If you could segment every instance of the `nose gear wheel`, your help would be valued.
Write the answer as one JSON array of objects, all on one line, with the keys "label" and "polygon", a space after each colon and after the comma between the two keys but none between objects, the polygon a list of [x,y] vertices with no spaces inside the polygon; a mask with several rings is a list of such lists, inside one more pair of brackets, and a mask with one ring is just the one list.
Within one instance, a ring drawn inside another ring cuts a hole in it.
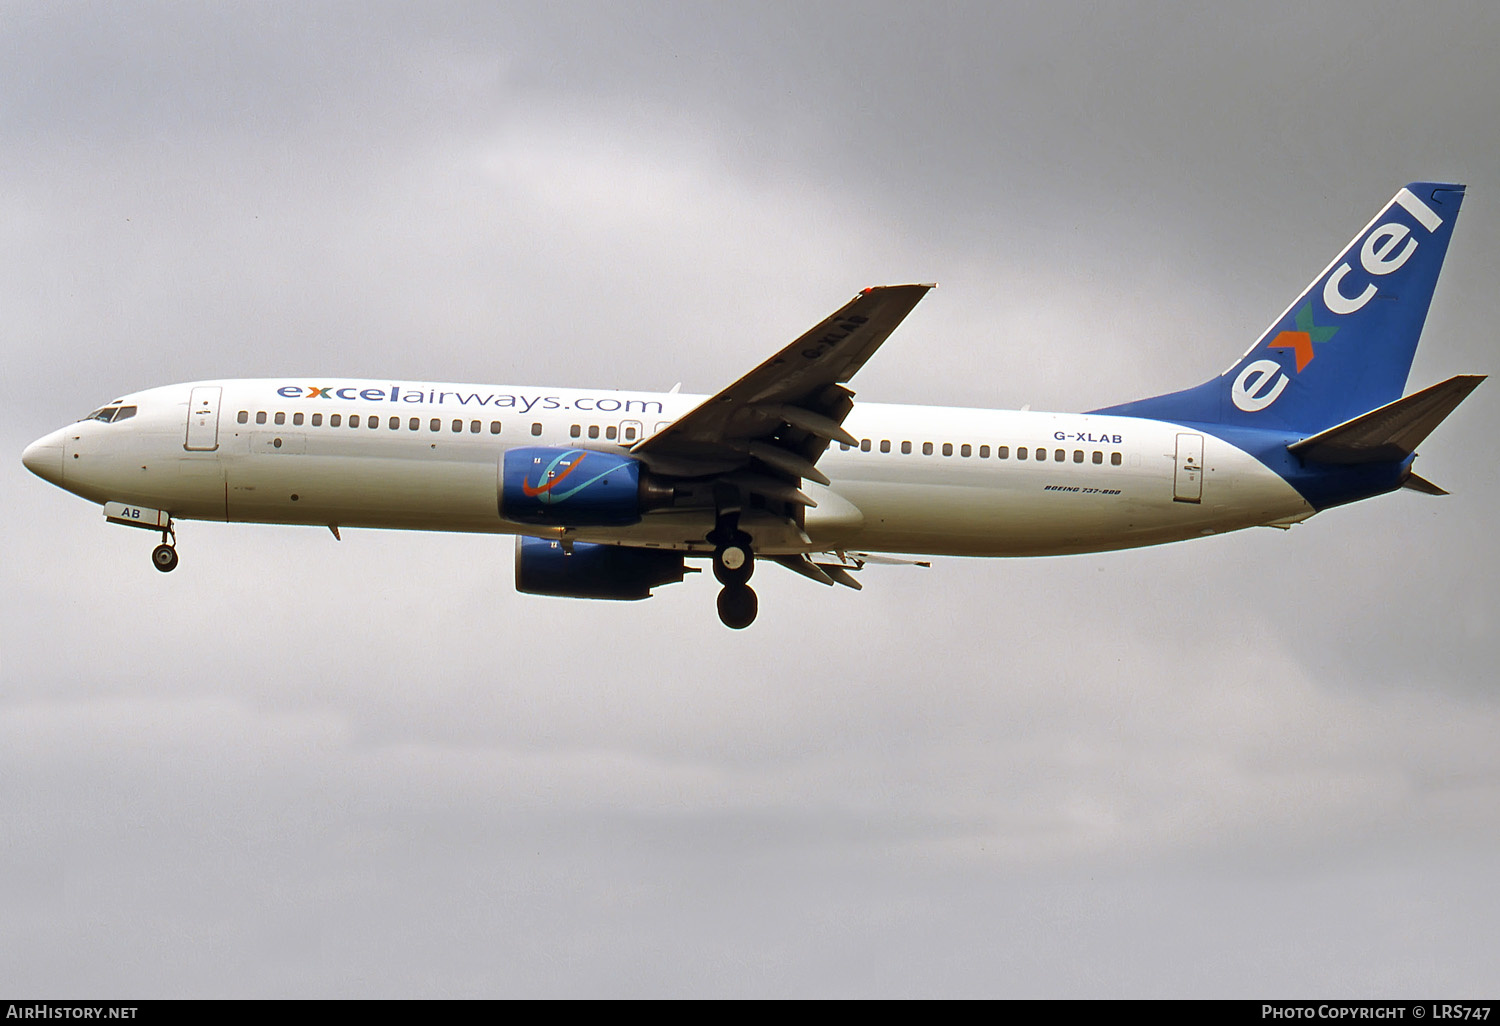
[{"label": "nose gear wheel", "polygon": [[169,516],[166,528],[162,532],[162,542],[152,551],[152,563],[157,570],[164,573],[172,571],[177,567],[179,560],[175,547],[175,530]]},{"label": "nose gear wheel", "polygon": [[168,573],[177,567],[179,558],[175,548],[171,545],[163,543],[155,547],[152,554],[152,561],[157,570]]}]

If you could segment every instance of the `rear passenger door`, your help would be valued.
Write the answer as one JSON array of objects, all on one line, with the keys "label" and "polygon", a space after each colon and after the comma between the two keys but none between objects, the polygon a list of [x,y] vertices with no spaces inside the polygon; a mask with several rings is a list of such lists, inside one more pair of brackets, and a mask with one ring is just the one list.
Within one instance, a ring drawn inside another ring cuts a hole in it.
[{"label": "rear passenger door", "polygon": [[1177,437],[1174,482],[1174,501],[1200,504],[1202,495],[1203,436],[1199,434],[1178,433]]}]

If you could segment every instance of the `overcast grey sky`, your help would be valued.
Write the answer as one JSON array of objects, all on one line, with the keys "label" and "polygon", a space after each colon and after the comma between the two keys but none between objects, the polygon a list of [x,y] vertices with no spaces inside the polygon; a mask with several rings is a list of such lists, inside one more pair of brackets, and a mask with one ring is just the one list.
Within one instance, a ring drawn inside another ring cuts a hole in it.
[{"label": "overcast grey sky", "polygon": [[79,5],[0,3],[0,365],[6,385],[0,491],[13,533],[0,578],[0,993],[57,996],[1470,996],[1494,993],[1500,956],[1500,699],[1493,517],[1500,402],[1486,384],[1424,446],[1417,470],[1455,493],[1444,500],[1404,492],[1275,530],[1100,556],[870,568],[859,595],[764,569],[755,627],[725,631],[703,578],[621,605],[515,596],[507,538],[183,524],[177,573],[150,569],[150,537],[106,525],[96,508],[29,475],[18,462],[24,444],[125,391],[191,378],[304,374],[703,391],[720,388],[870,283],[941,282],[854,382],[861,399],[1078,410],[1187,386],[1223,369],[1405,181],[1437,178],[1470,186],[1409,387],[1494,369],[1500,188],[1500,9],[1490,4],[798,4]]}]

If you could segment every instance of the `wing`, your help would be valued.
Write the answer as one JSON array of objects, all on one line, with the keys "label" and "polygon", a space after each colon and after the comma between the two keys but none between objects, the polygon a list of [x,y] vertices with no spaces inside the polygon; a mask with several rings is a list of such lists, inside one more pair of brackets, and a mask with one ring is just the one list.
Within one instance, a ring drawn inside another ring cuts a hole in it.
[{"label": "wing", "polygon": [[[914,284],[869,288],[765,362],[670,425],[638,443],[630,451],[660,473],[684,477],[720,475],[743,468],[750,490],[795,502],[806,498],[795,491],[796,479],[806,478],[827,485],[828,479],[814,466],[832,439],[854,445],[854,439],[840,426],[852,407],[852,391],[843,387],[934,285]],[[772,482],[779,483],[784,493],[776,495]]]}]

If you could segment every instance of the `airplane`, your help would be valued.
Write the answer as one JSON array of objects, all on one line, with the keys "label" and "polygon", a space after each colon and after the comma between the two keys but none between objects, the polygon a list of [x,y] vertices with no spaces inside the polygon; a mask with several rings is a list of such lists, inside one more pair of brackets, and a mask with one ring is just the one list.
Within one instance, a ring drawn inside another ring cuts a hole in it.
[{"label": "airplane", "polygon": [[1327,509],[1399,489],[1447,494],[1412,471],[1416,447],[1485,377],[1462,374],[1403,398],[1408,374],[1465,191],[1462,185],[1427,182],[1404,186],[1226,372],[1192,388],[1077,414],[857,403],[848,383],[931,288],[927,283],[868,288],[730,386],[713,395],[311,378],[202,381],[151,388],[123,396],[27,446],[22,463],[43,479],[102,506],[106,521],[160,533],[152,563],[164,573],[177,567],[175,524],[190,519],[345,528],[415,529],[516,534],[515,583],[523,594],[636,601],[699,570],[688,562],[707,559],[720,586],[716,607],[726,627],[744,629],[756,619],[759,602],[749,582],[759,562],[775,563],[825,586],[862,587],[855,574],[870,564],[929,564],[932,556],[1026,556],[1091,552],[1171,542],[1262,525],[1285,529]]}]

